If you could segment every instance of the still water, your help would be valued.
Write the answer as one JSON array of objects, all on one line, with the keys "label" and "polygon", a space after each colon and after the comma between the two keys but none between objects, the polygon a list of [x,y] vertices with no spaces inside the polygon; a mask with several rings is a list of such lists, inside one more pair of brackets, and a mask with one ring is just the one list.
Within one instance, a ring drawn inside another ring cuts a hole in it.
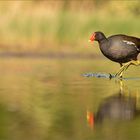
[{"label": "still water", "polygon": [[89,77],[82,76],[82,74],[90,72],[98,72],[115,73],[120,66],[110,61],[106,61],[102,59],[51,59],[39,58],[35,59],[29,58],[1,58],[0,61],[0,124],[0,139],[3,140],[93,140],[133,140],[131,139],[140,140],[140,82],[139,75],[140,67],[131,66],[124,76],[129,78],[121,81],[113,79]]}]

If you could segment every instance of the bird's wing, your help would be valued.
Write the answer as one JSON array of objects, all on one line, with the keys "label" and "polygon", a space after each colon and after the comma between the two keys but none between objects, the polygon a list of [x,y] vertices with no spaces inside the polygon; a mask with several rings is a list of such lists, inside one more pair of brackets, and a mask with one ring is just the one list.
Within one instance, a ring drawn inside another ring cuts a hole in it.
[{"label": "bird's wing", "polygon": [[121,42],[128,46],[134,46],[137,50],[138,51],[140,52],[140,38],[135,37],[131,36],[124,35],[120,34],[116,35],[114,35],[107,38],[113,39],[117,39],[115,40],[123,41]]}]

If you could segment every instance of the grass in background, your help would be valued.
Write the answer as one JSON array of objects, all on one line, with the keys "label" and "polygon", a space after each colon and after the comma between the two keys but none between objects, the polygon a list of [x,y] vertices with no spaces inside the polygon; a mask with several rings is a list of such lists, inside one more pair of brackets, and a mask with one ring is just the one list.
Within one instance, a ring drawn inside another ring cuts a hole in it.
[{"label": "grass in background", "polygon": [[[139,25],[140,21],[139,14],[139,8],[136,8],[140,5],[140,1],[107,1],[106,4],[103,0],[97,1],[91,1],[93,0],[85,1],[68,1],[63,0],[59,1],[1,1],[0,4],[1,19],[0,20],[0,51],[21,52],[61,52],[81,52],[87,51],[88,54],[92,49],[82,49],[86,46],[91,46],[87,42],[92,32],[99,30],[104,32],[108,36],[112,34],[121,33],[138,36],[140,36],[140,30]],[[133,9],[130,7],[135,7]]]}]

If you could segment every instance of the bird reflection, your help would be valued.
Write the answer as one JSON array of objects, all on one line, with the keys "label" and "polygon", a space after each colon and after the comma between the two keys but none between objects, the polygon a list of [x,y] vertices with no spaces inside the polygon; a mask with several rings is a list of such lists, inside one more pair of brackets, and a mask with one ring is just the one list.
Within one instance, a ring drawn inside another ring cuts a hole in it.
[{"label": "bird reflection", "polygon": [[136,98],[134,97],[128,96],[128,97],[123,95],[120,93],[117,94],[119,95],[115,95],[106,99],[105,100],[99,107],[96,115],[96,121],[101,122],[106,119],[117,120],[129,120],[133,119],[136,113]]},{"label": "bird reflection", "polygon": [[140,109],[137,108],[137,99],[138,101],[137,93],[133,92],[131,92],[124,86],[122,81],[120,81],[120,89],[117,93],[112,96],[105,98],[99,106],[97,112],[94,114],[93,112],[87,111],[87,118],[88,124],[92,127],[95,125],[93,124],[102,123],[107,120],[112,121],[127,121],[131,120],[140,115]]}]

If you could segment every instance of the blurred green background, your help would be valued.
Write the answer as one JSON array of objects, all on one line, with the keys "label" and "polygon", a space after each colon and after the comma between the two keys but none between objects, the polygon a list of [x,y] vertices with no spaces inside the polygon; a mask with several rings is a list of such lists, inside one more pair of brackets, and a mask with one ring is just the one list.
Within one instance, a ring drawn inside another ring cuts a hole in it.
[{"label": "blurred green background", "polygon": [[[57,52],[72,53],[79,53],[83,52],[83,54],[93,51],[93,49],[86,49],[90,45],[87,41],[89,38],[92,32],[100,30],[104,32],[108,36],[114,34],[121,33],[140,37],[140,30],[139,26],[140,20],[140,1],[138,0],[82,0],[37,0],[23,1],[17,0],[13,1],[0,1],[0,52],[45,52],[47,53],[52,52],[59,53]],[[95,48],[95,54],[97,51]]]}]

